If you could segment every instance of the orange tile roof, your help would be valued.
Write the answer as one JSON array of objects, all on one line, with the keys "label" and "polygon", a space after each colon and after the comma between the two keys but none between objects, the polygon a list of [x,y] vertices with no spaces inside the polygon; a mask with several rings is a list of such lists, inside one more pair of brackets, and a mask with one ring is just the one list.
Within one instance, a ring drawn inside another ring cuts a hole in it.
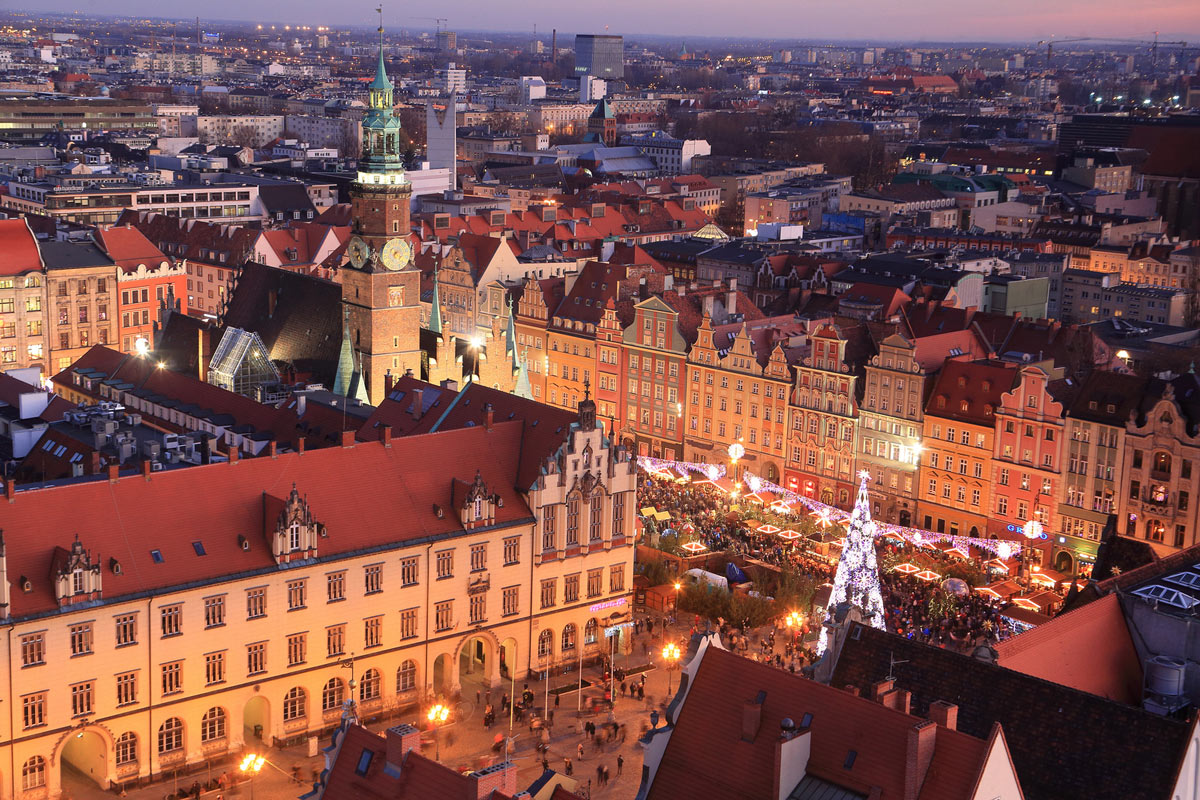
[{"label": "orange tile roof", "polygon": [[[737,800],[774,796],[775,754],[782,719],[788,717],[798,724],[810,713],[811,747],[806,773],[849,790],[885,799],[905,797],[908,735],[922,719],[847,692],[758,663],[710,646],[703,657],[664,753],[646,800],[660,800],[691,797],[709,800]],[[934,758],[918,796],[931,800],[970,797],[987,756],[987,742],[967,734],[939,727],[936,733]],[[760,691],[765,692],[759,729],[752,743],[742,739],[743,706]],[[850,769],[845,767],[850,751],[857,753]]]},{"label": "orange tile roof", "polygon": [[3,256],[0,260],[0,275],[15,276],[44,268],[36,238],[24,219],[0,219],[0,252]]},{"label": "orange tile roof", "polygon": [[102,250],[126,273],[136,272],[140,264],[151,270],[157,269],[163,262],[169,262],[168,257],[157,247],[137,228],[127,225],[120,225],[96,230],[96,239]]},{"label": "orange tile roof", "polygon": [[[77,533],[82,544],[106,564],[111,557],[122,563],[119,575],[105,567],[104,599],[149,595],[188,583],[220,580],[231,574],[277,570],[265,533],[264,510],[268,497],[286,498],[294,486],[329,534],[320,540],[321,558],[462,535],[464,529],[452,505],[454,480],[472,482],[477,468],[489,490],[504,500],[496,509],[496,524],[509,525],[533,516],[516,487],[523,423],[500,422],[488,430],[478,426],[392,440],[390,448],[374,443],[290,453],[154,472],[148,481],[140,474],[111,482],[106,478],[20,492],[0,510],[0,529],[22,533],[7,537],[7,567],[11,577],[26,576],[32,583],[31,592],[14,591],[10,611],[13,617],[42,614],[59,608],[47,571],[54,547],[69,547]],[[206,555],[198,556],[192,542],[202,542]],[[248,551],[239,546],[239,534],[250,540]],[[89,509],[86,522],[79,517],[79,508]],[[161,562],[152,557],[151,550],[161,553]],[[445,510],[440,519],[434,506]],[[167,525],[172,535],[161,535]]]}]

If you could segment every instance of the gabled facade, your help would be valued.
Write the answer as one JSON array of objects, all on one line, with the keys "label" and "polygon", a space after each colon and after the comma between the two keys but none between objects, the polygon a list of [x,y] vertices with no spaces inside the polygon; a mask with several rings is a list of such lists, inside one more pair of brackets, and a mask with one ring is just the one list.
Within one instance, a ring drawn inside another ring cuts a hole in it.
[{"label": "gabled facade", "polygon": [[687,345],[678,328],[678,313],[658,297],[651,297],[635,305],[633,323],[624,330],[625,372],[618,387],[622,394],[625,414],[620,424],[621,438],[639,454],[669,459],[682,459],[684,450],[683,441],[684,431],[682,397],[685,381]]}]

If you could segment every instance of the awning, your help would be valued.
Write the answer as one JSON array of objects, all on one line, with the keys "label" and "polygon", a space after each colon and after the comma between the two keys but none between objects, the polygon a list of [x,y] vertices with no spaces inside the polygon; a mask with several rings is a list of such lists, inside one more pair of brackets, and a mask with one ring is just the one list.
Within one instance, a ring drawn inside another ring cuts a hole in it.
[{"label": "awning", "polygon": [[768,523],[765,523],[756,529],[758,532],[766,534],[773,534],[777,533],[782,529]]},{"label": "awning", "polygon": [[932,581],[940,579],[942,576],[939,574],[930,570],[924,570],[915,574],[916,578],[926,581]]},{"label": "awning", "polygon": [[681,548],[693,554],[699,553],[707,550],[708,549],[704,544],[697,542],[689,542],[682,545]]},{"label": "awning", "polygon": [[904,563],[894,566],[892,570],[906,574],[915,574],[922,570],[918,567],[909,563]]},{"label": "awning", "polygon": [[789,541],[794,540],[799,538],[803,538],[803,534],[797,531],[790,529],[786,529],[778,532],[779,537]]}]

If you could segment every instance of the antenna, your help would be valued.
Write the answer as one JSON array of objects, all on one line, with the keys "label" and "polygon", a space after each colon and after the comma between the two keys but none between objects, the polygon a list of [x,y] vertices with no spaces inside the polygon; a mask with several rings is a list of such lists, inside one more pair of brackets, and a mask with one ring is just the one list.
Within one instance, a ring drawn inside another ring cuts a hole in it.
[{"label": "antenna", "polygon": [[894,668],[897,665],[905,663],[909,663],[908,660],[894,660],[894,652],[889,652],[889,673],[886,680],[895,681]]}]

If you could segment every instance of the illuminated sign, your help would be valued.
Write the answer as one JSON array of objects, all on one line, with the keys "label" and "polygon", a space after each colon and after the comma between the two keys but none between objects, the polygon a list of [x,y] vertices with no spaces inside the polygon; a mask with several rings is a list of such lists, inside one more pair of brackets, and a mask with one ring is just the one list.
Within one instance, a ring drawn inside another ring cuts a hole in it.
[{"label": "illuminated sign", "polygon": [[627,605],[628,601],[628,597],[622,597],[611,600],[595,604],[589,607],[589,611],[594,613],[595,612],[609,608],[621,607]]}]

